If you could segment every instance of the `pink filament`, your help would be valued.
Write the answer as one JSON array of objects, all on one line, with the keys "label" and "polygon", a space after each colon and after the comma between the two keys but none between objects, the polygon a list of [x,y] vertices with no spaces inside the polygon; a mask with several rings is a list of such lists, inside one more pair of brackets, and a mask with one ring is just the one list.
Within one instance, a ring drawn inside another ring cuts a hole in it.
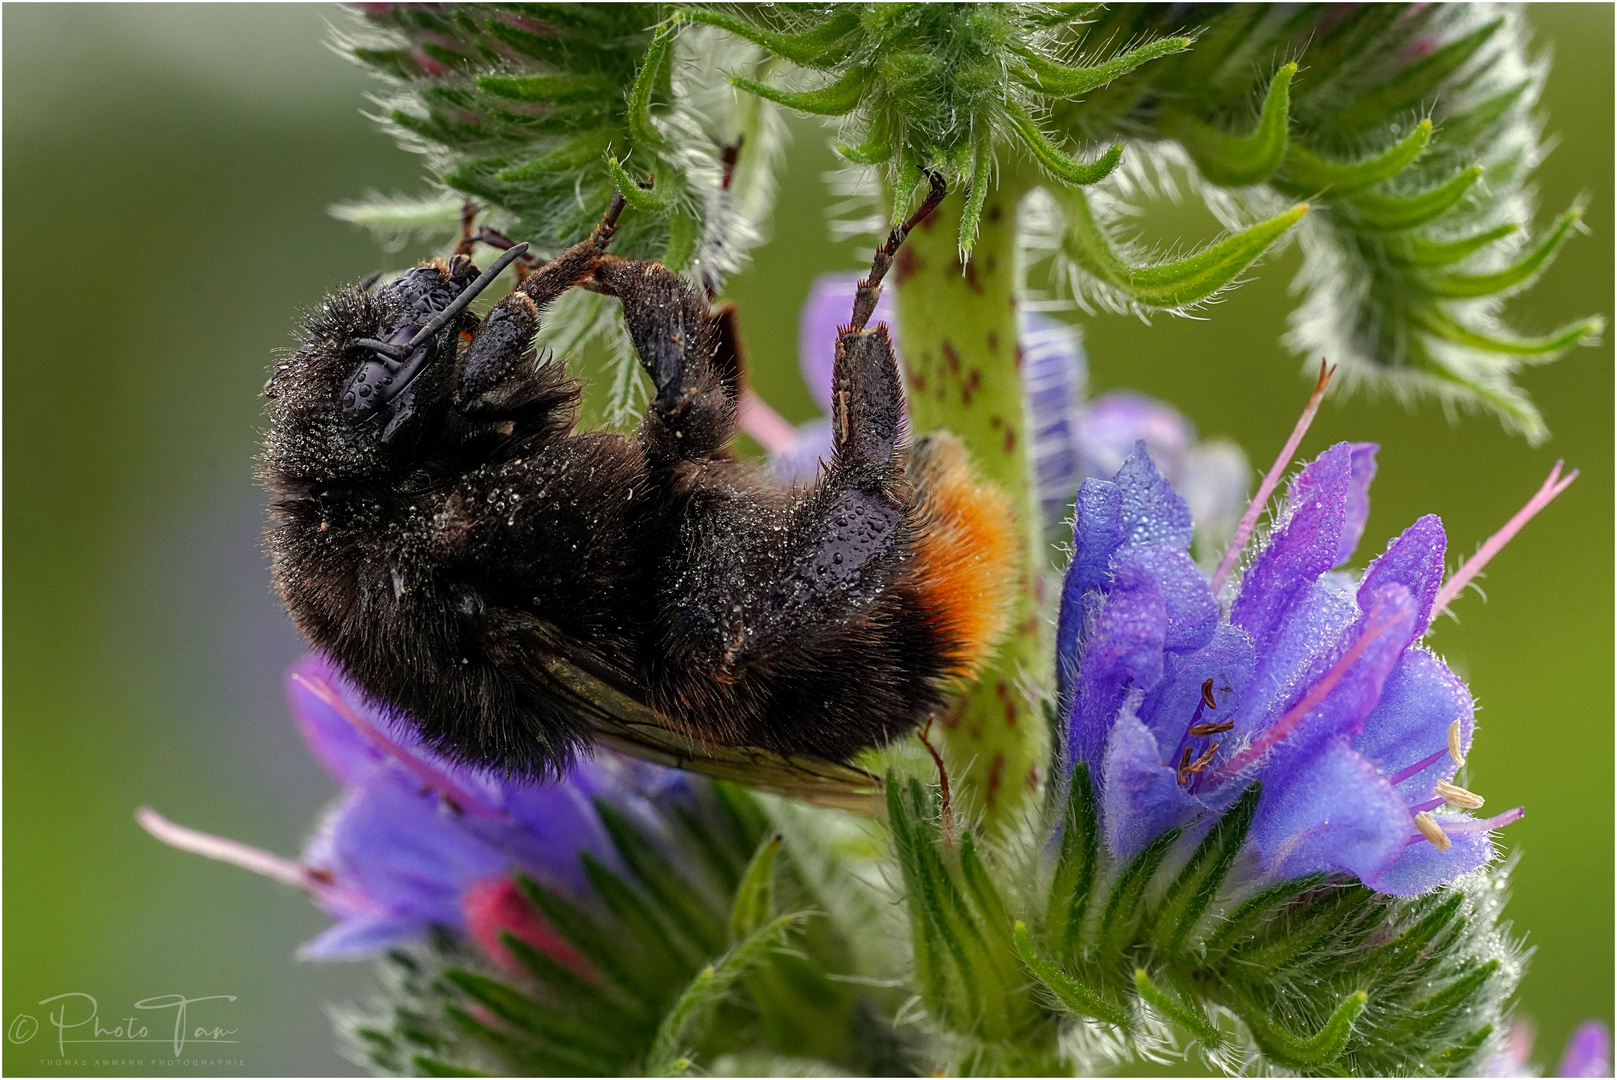
[{"label": "pink filament", "polygon": [[1215,772],[1212,784],[1221,784],[1236,774],[1290,734],[1310,712],[1320,705],[1347,673],[1379,638],[1401,621],[1394,616],[1367,626],[1359,638],[1327,673],[1311,687],[1303,699],[1291,708],[1276,722]]},{"label": "pink filament", "polygon": [[738,403],[738,426],[770,454],[778,454],[790,449],[799,438],[795,428],[749,388],[742,390]]},{"label": "pink filament", "polygon": [[397,743],[383,731],[358,714],[341,695],[326,680],[297,673],[292,677],[304,685],[365,737],[401,766],[418,777],[452,803],[455,808],[484,817],[499,818],[504,816],[500,810],[487,804],[482,798],[453,781],[449,777]]},{"label": "pink filament", "polygon": [[1397,772],[1387,779],[1390,784],[1396,785],[1419,773],[1440,759],[1449,755],[1446,747],[1437,752]]},{"label": "pink filament", "polygon": [[[1455,822],[1437,822],[1445,833],[1450,836],[1491,831],[1502,828],[1519,820],[1525,816],[1525,808],[1518,807],[1486,819],[1466,819]],[[1406,846],[1425,841],[1426,837],[1418,832],[1406,841]]]},{"label": "pink filament", "polygon": [[327,876],[312,868],[243,843],[175,824],[150,807],[142,807],[136,811],[136,821],[153,837],[174,848],[233,865],[297,888],[307,893],[323,906],[355,910],[374,910],[376,906],[356,890],[339,886]]},{"label": "pink filament", "polygon": [[1229,547],[1221,559],[1212,577],[1211,587],[1214,597],[1218,596],[1256,523],[1316,415],[1335,369],[1326,367],[1326,362],[1322,360],[1319,380],[1289,438],[1261,483],[1257,492],[1239,523]]},{"label": "pink filament", "polygon": [[1539,512],[1543,509],[1573,482],[1579,474],[1575,469],[1564,477],[1560,476],[1563,461],[1557,461],[1546,480],[1527,504],[1481,546],[1442,587],[1434,600],[1433,617],[1444,610],[1461,591],[1506,544]]}]

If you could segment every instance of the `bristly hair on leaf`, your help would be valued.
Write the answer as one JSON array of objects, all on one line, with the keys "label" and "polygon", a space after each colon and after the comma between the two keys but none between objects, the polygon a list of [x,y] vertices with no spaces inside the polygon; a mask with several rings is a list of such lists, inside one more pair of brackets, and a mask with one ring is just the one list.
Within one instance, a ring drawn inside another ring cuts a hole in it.
[{"label": "bristly hair on leaf", "polygon": [[[1589,317],[1536,336],[1509,330],[1500,314],[1502,301],[1532,284],[1579,225],[1583,208],[1575,206],[1535,233],[1529,174],[1544,154],[1534,113],[1545,66],[1529,59],[1522,15],[1495,5],[1366,5],[1357,8],[1259,5],[837,5],[681,8],[677,18],[727,29],[801,69],[786,82],[733,75],[737,87],[800,112],[836,119],[844,159],[878,171],[899,216],[928,169],[967,194],[958,237],[963,259],[971,251],[988,188],[1008,181],[1050,191],[1056,212],[1042,214],[1062,274],[1091,306],[1133,312],[1186,311],[1213,300],[1265,253],[1294,232],[1304,243],[1303,293],[1287,342],[1311,362],[1324,354],[1342,366],[1344,381],[1488,410],[1535,443],[1547,434],[1541,418],[1510,377],[1522,364],[1541,363],[1600,337],[1604,320]],[[1153,259],[1131,250],[1115,211],[1120,161],[1163,156],[1184,165],[1193,186],[1232,231],[1187,256]]]}]

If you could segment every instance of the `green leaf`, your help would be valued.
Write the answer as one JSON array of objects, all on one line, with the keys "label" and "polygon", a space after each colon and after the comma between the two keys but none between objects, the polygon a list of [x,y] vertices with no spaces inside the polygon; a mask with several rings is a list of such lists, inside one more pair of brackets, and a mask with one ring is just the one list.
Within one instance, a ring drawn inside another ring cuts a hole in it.
[{"label": "green leaf", "polygon": [[1434,50],[1360,98],[1336,117],[1338,123],[1349,128],[1368,125],[1420,104],[1485,45],[1506,22],[1499,18],[1446,45]]},{"label": "green leaf", "polygon": [[962,837],[960,851],[960,866],[967,889],[991,936],[1007,949],[1011,947],[1011,923],[998,890],[976,853],[974,837],[968,830]]},{"label": "green leaf", "polygon": [[879,135],[872,134],[866,141],[856,146],[838,142],[834,148],[839,155],[852,163],[866,165],[877,165],[885,163],[892,157],[892,145]]},{"label": "green leaf", "polygon": [[1395,232],[1416,228],[1433,221],[1464,199],[1486,170],[1478,165],[1465,170],[1438,187],[1411,196],[1392,196],[1361,192],[1345,202],[1358,228],[1372,232]]},{"label": "green leaf", "polygon": [[1435,295],[1447,299],[1467,299],[1515,292],[1531,284],[1550,263],[1581,220],[1583,207],[1575,206],[1562,214],[1542,239],[1514,264],[1499,271],[1486,274],[1433,274],[1426,277],[1425,284]]},{"label": "green leaf", "polygon": [[1187,37],[1170,37],[1146,44],[1097,65],[1082,67],[1071,67],[1050,61],[1032,52],[1025,52],[1022,59],[1027,69],[1025,73],[1016,73],[1023,83],[1040,93],[1061,98],[1074,98],[1106,85],[1152,60],[1190,48],[1191,39]]},{"label": "green leaf", "polygon": [[732,76],[731,81],[737,88],[789,108],[816,115],[843,115],[857,108],[872,70],[866,65],[857,65],[840,78],[824,87],[812,91],[794,92],[776,88],[742,76]]},{"label": "green leaf", "polygon": [[858,12],[844,9],[812,29],[793,34],[775,33],[738,17],[709,9],[688,8],[677,11],[677,17],[688,21],[716,26],[761,46],[777,56],[804,67],[823,69],[832,67],[846,59],[853,44],[845,40],[861,24]]},{"label": "green leaf", "polygon": [[644,56],[629,93],[627,121],[630,134],[637,144],[647,147],[657,147],[663,144],[663,137],[652,122],[650,111],[651,97],[664,64],[668,57],[675,29],[671,23],[658,30]]},{"label": "green leaf", "polygon": [[1093,163],[1084,163],[1071,158],[1044,134],[1028,114],[1014,102],[1007,102],[1007,111],[1010,119],[1037,161],[1054,177],[1069,186],[1082,186],[1099,182],[1112,172],[1120,162],[1123,147],[1117,143]]},{"label": "green leaf", "polygon": [[1108,1000],[1101,991],[1088,987],[1059,970],[1052,962],[1039,953],[1032,943],[1025,923],[1017,920],[1013,929],[1013,939],[1018,956],[1037,980],[1070,1012],[1126,1028],[1131,1026],[1130,1018],[1123,1008]]},{"label": "green leaf", "polygon": [[1356,883],[1328,889],[1323,895],[1317,895],[1294,917],[1268,920],[1260,932],[1241,944],[1226,968],[1237,978],[1263,980],[1271,977],[1275,970],[1290,966],[1311,956],[1316,949],[1328,949],[1333,938],[1375,900],[1375,893]]},{"label": "green leaf", "polygon": [[599,972],[617,986],[633,996],[644,1005],[650,1006],[658,1000],[660,988],[656,980],[648,978],[649,972],[645,966],[633,960],[619,944],[611,940],[594,923],[571,904],[535,880],[519,873],[515,877],[518,887],[546,920]]},{"label": "green leaf", "polygon": [[580,1021],[621,1037],[632,1036],[639,1025],[650,1017],[620,996],[575,973],[529,943],[508,932],[502,932],[501,943],[524,968]]},{"label": "green leaf", "polygon": [[474,972],[452,968],[444,970],[443,977],[496,1016],[545,1048],[547,1052],[570,1059],[580,1066],[595,1072],[610,1072],[617,1063],[619,1045],[592,1028],[566,1019],[550,1008],[504,983]]},{"label": "green leaf", "polygon": [[1107,961],[1121,954],[1131,941],[1134,929],[1143,915],[1144,895],[1152,877],[1180,835],[1180,829],[1174,827],[1157,836],[1123,869],[1114,885],[1103,916],[1099,938],[1101,957]]},{"label": "green leaf", "polygon": [[721,950],[728,942],[723,923],[708,904],[695,892],[694,888],[640,832],[626,815],[608,800],[598,797],[594,802],[596,810],[624,864],[637,876],[656,906],[674,917],[681,929],[691,937],[694,944],[712,953]]},{"label": "green leaf", "polygon": [[1302,204],[1212,244],[1184,258],[1170,262],[1138,267],[1129,265],[1115,251],[1109,237],[1096,220],[1082,191],[1068,190],[1057,194],[1066,212],[1067,226],[1063,239],[1063,251],[1079,269],[1144,307],[1171,310],[1186,308],[1207,299],[1231,283],[1310,211],[1309,204]]},{"label": "green leaf", "polygon": [[1222,1045],[1224,1038],[1208,1016],[1193,1004],[1158,988],[1143,968],[1135,968],[1134,981],[1138,994],[1156,1010],[1188,1030],[1210,1048]]},{"label": "green leaf", "polygon": [[520,184],[543,180],[556,174],[585,167],[592,164],[609,149],[611,140],[609,131],[597,130],[580,135],[566,141],[538,157],[495,173],[495,179],[501,183]]},{"label": "green leaf", "polygon": [[782,834],[776,832],[761,845],[750,862],[735,893],[729,920],[729,934],[731,942],[737,942],[752,935],[773,917],[773,877],[775,864],[783,842]]},{"label": "green leaf", "polygon": [[647,898],[589,853],[582,853],[580,859],[591,886],[608,909],[624,924],[638,944],[645,963],[653,969],[665,971],[671,977],[701,963],[705,958],[701,949],[668,914],[648,902]]},{"label": "green leaf", "polygon": [[963,256],[968,256],[974,245],[979,221],[992,179],[993,155],[991,141],[986,135],[976,141],[972,157],[971,185],[958,229],[958,242]]},{"label": "green leaf", "polygon": [[431,1056],[418,1054],[411,1057],[411,1063],[421,1075],[433,1077],[488,1077],[496,1074],[456,1065]]},{"label": "green leaf", "polygon": [[622,166],[614,157],[608,154],[605,159],[613,184],[623,196],[628,206],[645,213],[661,215],[668,215],[675,205],[675,199],[669,193],[670,186],[666,181],[657,183],[650,189],[643,188]]},{"label": "green leaf", "polygon": [[650,1075],[671,1075],[683,1054],[683,1048],[700,1039],[700,1030],[738,979],[773,950],[783,945],[787,931],[804,917],[799,912],[776,918],[735,946],[716,963],[703,967],[690,982],[663,1020],[654,1037],[646,1062],[646,1072]]},{"label": "green leaf", "polygon": [[1263,1009],[1257,1008],[1246,1010],[1240,1013],[1263,1052],[1278,1063],[1292,1068],[1321,1068],[1335,1062],[1342,1054],[1355,1022],[1364,1009],[1368,995],[1358,990],[1345,998],[1318,1032],[1306,1037],[1298,1037],[1270,1020]]},{"label": "green leaf", "polygon": [[537,103],[566,104],[594,102],[612,89],[607,81],[596,75],[552,74],[510,75],[480,75],[473,80],[478,89],[496,96],[516,101]]},{"label": "green leaf", "polygon": [[1427,148],[1432,134],[1431,119],[1422,119],[1408,135],[1381,153],[1352,162],[1328,161],[1295,142],[1289,145],[1278,185],[1287,192],[1300,195],[1329,194],[1339,196],[1350,194],[1393,178],[1419,158]]},{"label": "green leaf", "polygon": [[1071,774],[1061,845],[1049,895],[1046,926],[1050,947],[1057,957],[1068,961],[1077,953],[1084,918],[1096,875],[1099,856],[1098,822],[1094,802],[1094,795],[1087,763],[1079,762]]},{"label": "green leaf", "polygon": [[1169,887],[1152,917],[1153,935],[1161,955],[1175,957],[1181,953],[1232,867],[1247,836],[1261,793],[1261,782],[1254,781],[1203,839]]},{"label": "green leaf", "polygon": [[1605,323],[1603,318],[1597,316],[1575,321],[1540,337],[1492,336],[1471,329],[1434,305],[1416,312],[1415,319],[1420,328],[1442,340],[1487,352],[1543,361],[1551,359],[1575,345],[1582,343],[1592,343],[1603,334]]},{"label": "green leaf", "polygon": [[1226,187],[1248,186],[1266,181],[1285,161],[1288,149],[1289,87],[1298,67],[1295,63],[1287,63],[1277,72],[1270,83],[1260,117],[1253,131],[1246,136],[1231,136],[1187,114],[1173,122],[1173,129],[1202,174],[1209,182]]},{"label": "green leaf", "polygon": [[1387,254],[1392,261],[1405,265],[1420,267],[1437,267],[1459,262],[1487,246],[1520,230],[1521,226],[1516,223],[1506,223],[1470,236],[1448,241],[1435,241],[1415,236],[1401,236],[1390,238],[1387,247]]}]

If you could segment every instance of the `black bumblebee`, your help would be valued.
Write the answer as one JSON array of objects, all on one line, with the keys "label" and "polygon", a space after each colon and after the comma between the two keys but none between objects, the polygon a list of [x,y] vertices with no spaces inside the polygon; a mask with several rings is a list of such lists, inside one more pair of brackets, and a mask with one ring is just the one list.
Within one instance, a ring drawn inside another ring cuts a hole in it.
[{"label": "black bumblebee", "polygon": [[[362,689],[455,760],[523,775],[551,774],[596,736],[681,765],[694,757],[809,755],[834,763],[909,731],[941,708],[952,682],[970,675],[999,635],[1016,531],[1001,493],[972,481],[961,446],[948,436],[902,445],[902,387],[886,326],[865,327],[898,244],[943,194],[937,183],[926,206],[880,249],[835,352],[835,455],[812,488],[785,488],[729,452],[742,367],[730,312],[712,310],[704,293],[660,265],[607,254],[622,202],[619,196],[591,237],[534,270],[481,321],[466,307],[526,245],[516,245],[480,275],[467,256],[421,265],[371,294],[362,284],[331,295],[307,320],[305,341],[266,384],[271,420],[260,471],[273,499],[268,539],[276,587],[299,629]],[[545,307],[575,285],[620,298],[635,349],[656,390],[636,436],[574,429],[581,388],[559,360],[535,357],[532,343]]]}]

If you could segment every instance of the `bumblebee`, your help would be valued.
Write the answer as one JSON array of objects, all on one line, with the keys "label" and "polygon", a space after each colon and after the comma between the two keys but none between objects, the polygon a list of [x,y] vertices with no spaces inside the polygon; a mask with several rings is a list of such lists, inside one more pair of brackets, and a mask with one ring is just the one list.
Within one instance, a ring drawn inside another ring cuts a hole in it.
[{"label": "bumblebee", "polygon": [[[838,764],[910,731],[944,708],[952,687],[972,675],[1002,630],[1016,534],[1004,495],[973,480],[962,447],[949,435],[906,445],[899,372],[886,326],[867,327],[885,274],[906,234],[943,197],[939,181],[924,207],[879,248],[835,349],[833,457],[812,486],[787,487],[731,452],[742,367],[733,314],[664,266],[608,253],[623,202],[619,195],[591,236],[534,269],[481,320],[467,307],[527,245],[514,245],[482,274],[466,255],[421,265],[373,292],[360,283],[329,296],[305,322],[302,344],[267,381],[270,423],[259,471],[272,499],[267,541],[276,589],[297,626],[353,683],[443,754],[466,764],[534,777],[553,774],[596,737],[678,765],[759,757]],[[575,430],[581,389],[560,359],[536,356],[533,343],[546,307],[574,286],[619,298],[635,351],[655,390],[636,434]]]}]

